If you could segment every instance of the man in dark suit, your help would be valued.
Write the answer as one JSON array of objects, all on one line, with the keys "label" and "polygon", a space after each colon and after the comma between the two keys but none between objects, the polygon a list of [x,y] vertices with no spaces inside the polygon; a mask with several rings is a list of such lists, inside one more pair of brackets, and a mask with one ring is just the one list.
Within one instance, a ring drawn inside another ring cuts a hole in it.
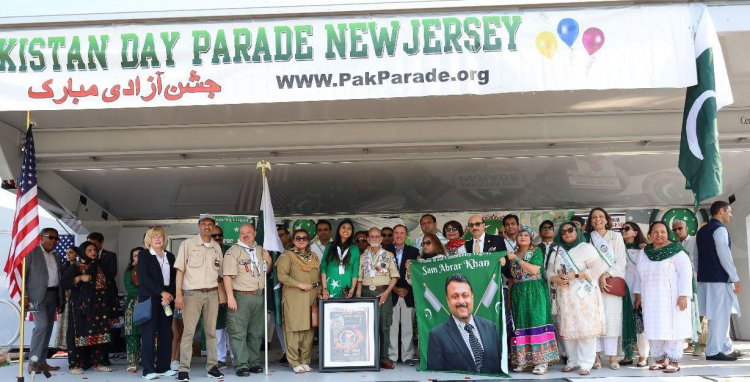
[{"label": "man in dark suit", "polygon": [[431,370],[462,371],[485,373],[501,373],[501,361],[502,347],[497,327],[492,321],[473,315],[473,289],[467,278],[461,274],[455,274],[446,279],[446,297],[451,316],[448,320],[432,329],[429,333],[427,367]]},{"label": "man in dark suit", "polygon": [[[104,237],[102,233],[98,232],[92,232],[87,236],[87,240],[91,242],[95,245],[100,263],[106,279],[106,294],[108,301],[108,306],[112,308],[111,317],[119,317],[119,310],[120,304],[116,282],[117,272],[117,258],[116,253],[103,249]],[[104,358],[104,366],[111,366],[108,351]]]},{"label": "man in dark suit", "polygon": [[52,334],[55,317],[55,312],[62,313],[64,308],[64,302],[63,291],[60,287],[60,282],[62,278],[62,268],[61,259],[53,250],[59,239],[58,232],[53,228],[46,228],[41,231],[41,243],[26,256],[26,303],[34,314],[34,326],[29,357],[37,356],[38,362],[29,365],[29,372],[34,371],[39,373],[60,368],[51,366],[46,363],[49,342]]},{"label": "man in dark suit", "polygon": [[405,244],[407,228],[400,224],[393,227],[393,245],[383,247],[388,251],[394,254],[400,276],[391,296],[393,304],[393,319],[390,331],[390,345],[388,351],[389,359],[394,362],[398,361],[399,345],[399,329],[400,327],[401,350],[401,359],[406,366],[414,366],[413,358],[414,350],[412,338],[413,334],[414,299],[412,286],[406,280],[406,265],[408,261],[417,259],[420,251],[416,248]]},{"label": "man in dark suit", "polygon": [[[467,224],[473,238],[465,242],[466,253],[496,252],[500,252],[508,250],[506,247],[506,240],[498,236],[492,235],[485,232],[486,227],[483,218],[478,215],[471,215]],[[510,263],[506,263],[505,257],[501,257],[500,261],[503,278],[503,294],[505,302],[506,332],[511,333],[514,328],[510,304],[508,280],[511,278]],[[508,336],[508,344],[510,344],[510,336]]]},{"label": "man in dark suit", "polygon": [[483,218],[478,215],[473,215],[469,218],[468,227],[472,236],[472,240],[467,240],[465,244],[466,253],[498,252],[505,251],[506,247],[504,241],[498,236],[485,233],[485,224]]}]

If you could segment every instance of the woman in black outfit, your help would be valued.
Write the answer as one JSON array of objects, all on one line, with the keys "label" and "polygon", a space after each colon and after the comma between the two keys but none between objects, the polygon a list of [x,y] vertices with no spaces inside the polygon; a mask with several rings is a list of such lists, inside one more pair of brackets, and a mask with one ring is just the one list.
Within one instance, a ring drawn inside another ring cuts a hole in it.
[{"label": "woman in black outfit", "polygon": [[[143,368],[143,378],[149,380],[156,379],[160,376],[174,376],[177,372],[170,369],[171,346],[172,340],[172,312],[174,308],[175,282],[176,272],[174,267],[175,257],[172,253],[166,251],[167,235],[162,227],[154,227],[147,230],[144,239],[144,244],[146,248],[139,253],[137,269],[139,279],[138,290],[138,301],[142,302],[150,298],[152,311],[150,320],[141,324],[141,360]],[[157,337],[159,346],[156,347]]]}]

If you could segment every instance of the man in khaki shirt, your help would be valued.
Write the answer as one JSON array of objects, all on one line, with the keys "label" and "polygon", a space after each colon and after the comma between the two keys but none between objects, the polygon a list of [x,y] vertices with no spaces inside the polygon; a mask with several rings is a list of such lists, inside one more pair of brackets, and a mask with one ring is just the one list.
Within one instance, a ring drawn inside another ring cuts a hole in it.
[{"label": "man in khaki shirt", "polygon": [[177,270],[175,307],[183,311],[183,318],[184,328],[180,344],[180,365],[178,371],[178,381],[183,382],[189,381],[189,373],[192,354],[192,344],[196,326],[202,313],[208,355],[206,367],[210,378],[220,379],[224,376],[217,366],[216,337],[216,324],[219,303],[218,288],[223,258],[221,246],[211,237],[215,224],[215,218],[210,215],[201,215],[198,222],[200,234],[186,239],[180,246],[174,266]]},{"label": "man in khaki shirt", "polygon": [[381,230],[373,227],[368,231],[368,238],[369,246],[360,257],[359,277],[361,281],[357,286],[357,297],[379,297],[381,342],[380,346],[381,366],[386,369],[393,369],[394,365],[387,355],[390,344],[390,328],[392,324],[393,305],[391,297],[391,293],[400,275],[395,260],[395,256],[381,247],[382,239]]},{"label": "man in khaki shirt", "polygon": [[227,323],[231,348],[234,355],[234,367],[238,376],[247,376],[251,373],[262,373],[263,369],[260,365],[260,349],[265,331],[264,290],[267,270],[271,269],[272,260],[270,254],[255,242],[256,234],[255,226],[251,224],[243,224],[239,230],[239,240],[226,253],[223,265],[224,286],[227,293],[227,302],[228,306]]}]

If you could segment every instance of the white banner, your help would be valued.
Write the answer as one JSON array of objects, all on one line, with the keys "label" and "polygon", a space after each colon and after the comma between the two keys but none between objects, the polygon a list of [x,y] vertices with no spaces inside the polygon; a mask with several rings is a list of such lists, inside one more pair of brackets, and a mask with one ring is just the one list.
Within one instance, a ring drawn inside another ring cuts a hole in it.
[{"label": "white banner", "polygon": [[316,18],[176,24],[123,25],[119,26],[0,31],[0,110],[87,109],[308,101],[593,89],[682,88],[696,83],[691,13],[688,5],[670,5],[599,9],[572,9],[548,11],[499,11],[414,15]]}]

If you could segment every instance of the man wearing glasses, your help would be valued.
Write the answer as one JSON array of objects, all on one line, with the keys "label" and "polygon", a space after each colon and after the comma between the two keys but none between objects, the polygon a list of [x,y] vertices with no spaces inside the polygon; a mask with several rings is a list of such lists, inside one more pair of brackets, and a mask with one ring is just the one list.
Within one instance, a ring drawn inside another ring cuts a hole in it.
[{"label": "man wearing glasses", "polygon": [[[682,220],[674,220],[672,224],[672,231],[677,237],[685,251],[690,258],[693,270],[693,283],[697,282],[697,273],[696,241],[694,236],[690,235],[689,236],[687,224]],[[692,351],[693,356],[699,356],[704,354],[701,350],[699,341],[690,341],[689,339],[690,345],[688,352]],[[697,322],[693,321],[693,333],[698,332],[701,327],[701,321],[700,318]],[[692,309],[697,310],[697,301],[693,299]],[[692,312],[696,315],[697,315],[697,312]]]},{"label": "man wearing glasses", "polygon": [[220,379],[224,377],[223,373],[219,370],[216,348],[216,321],[218,314],[219,301],[218,294],[219,279],[223,262],[223,255],[220,245],[211,238],[215,224],[215,218],[211,215],[200,215],[198,223],[200,234],[189,238],[181,243],[174,266],[177,269],[175,307],[182,310],[184,327],[180,344],[180,363],[178,371],[178,381],[183,382],[189,381],[189,374],[192,357],[192,344],[197,324],[203,312],[204,331],[206,338],[208,378]]},{"label": "man wearing glasses", "polygon": [[60,369],[47,364],[48,345],[51,337],[56,311],[62,314],[64,307],[63,291],[60,287],[60,281],[62,277],[62,266],[60,257],[53,250],[59,239],[58,232],[52,228],[46,228],[41,231],[41,240],[40,245],[32,250],[26,258],[26,299],[25,303],[30,311],[34,311],[34,326],[29,357],[37,357],[37,362],[29,364],[28,371],[38,373]]},{"label": "man wearing glasses", "polygon": [[380,349],[381,367],[387,369],[393,369],[394,365],[388,355],[390,344],[390,329],[393,319],[393,304],[390,296],[400,276],[399,270],[396,263],[394,254],[382,248],[382,237],[380,229],[373,227],[368,232],[368,238],[369,246],[360,257],[359,278],[361,282],[357,284],[357,297],[378,297],[380,307]]},{"label": "man wearing glasses", "polygon": [[383,238],[382,245],[382,246],[386,247],[390,246],[394,244],[394,232],[393,228],[389,227],[383,227],[381,230],[381,234]]},{"label": "man wearing glasses", "polygon": [[672,224],[672,229],[673,233],[677,236],[681,244],[686,251],[690,258],[693,264],[693,269],[694,275],[696,272],[696,267],[697,263],[696,254],[696,244],[695,237],[689,234],[687,224],[682,220],[674,220]]},{"label": "man wearing glasses", "polygon": [[473,215],[469,218],[468,227],[472,236],[472,240],[466,240],[465,247],[467,253],[499,252],[507,250],[505,244],[501,238],[497,236],[485,233],[485,224],[483,218],[478,215]]}]

